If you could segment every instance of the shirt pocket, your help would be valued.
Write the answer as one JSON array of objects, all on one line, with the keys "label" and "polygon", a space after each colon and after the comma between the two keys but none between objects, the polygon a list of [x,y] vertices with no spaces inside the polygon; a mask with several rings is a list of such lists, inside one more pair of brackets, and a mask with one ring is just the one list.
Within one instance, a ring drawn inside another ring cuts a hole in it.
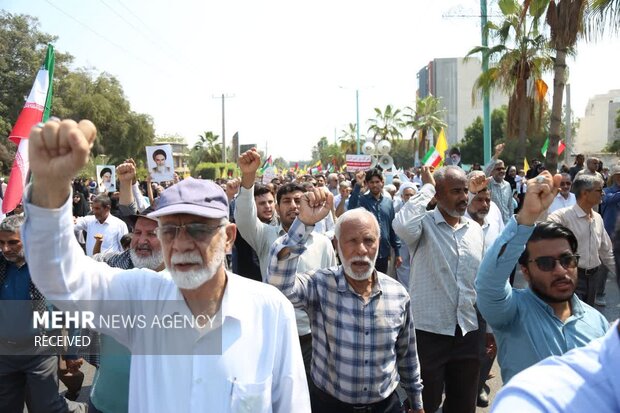
[{"label": "shirt pocket", "polygon": [[230,413],[272,413],[272,407],[271,393],[272,383],[272,376],[261,382],[245,382],[237,380],[232,380],[231,401]]}]

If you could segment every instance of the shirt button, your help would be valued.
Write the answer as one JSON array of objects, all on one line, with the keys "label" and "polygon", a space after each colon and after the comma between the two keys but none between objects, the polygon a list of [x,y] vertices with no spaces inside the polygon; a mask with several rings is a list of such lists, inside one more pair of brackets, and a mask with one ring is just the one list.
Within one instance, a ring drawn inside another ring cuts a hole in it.
[{"label": "shirt button", "polygon": [[366,330],[365,335],[369,335],[369,331],[367,331]]},{"label": "shirt button", "polygon": [[364,387],[363,390],[366,391],[367,391],[367,387]]},{"label": "shirt button", "polygon": [[368,364],[368,360],[364,360],[366,361],[363,363]]},{"label": "shirt button", "polygon": [[202,378],[199,378],[195,380],[195,384],[201,384],[202,382]]}]

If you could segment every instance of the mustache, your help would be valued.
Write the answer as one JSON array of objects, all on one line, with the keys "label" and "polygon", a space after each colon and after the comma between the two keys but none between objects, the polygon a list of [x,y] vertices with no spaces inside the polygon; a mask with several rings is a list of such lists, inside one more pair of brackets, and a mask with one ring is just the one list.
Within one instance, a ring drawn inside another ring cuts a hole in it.
[{"label": "mustache", "polygon": [[353,256],[349,261],[350,264],[358,263],[362,263],[370,265],[372,265],[374,264],[372,260],[365,256]]},{"label": "mustache", "polygon": [[171,265],[180,264],[203,264],[203,259],[199,254],[193,253],[181,253],[175,254],[171,257]]}]

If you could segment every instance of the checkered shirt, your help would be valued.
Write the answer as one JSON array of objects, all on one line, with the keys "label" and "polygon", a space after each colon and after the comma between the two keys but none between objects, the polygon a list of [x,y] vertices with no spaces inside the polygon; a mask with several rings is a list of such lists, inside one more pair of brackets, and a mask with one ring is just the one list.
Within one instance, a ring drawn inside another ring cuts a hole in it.
[{"label": "checkered shirt", "polygon": [[[313,227],[307,227],[296,219],[288,233],[279,238],[271,248],[268,281],[282,291],[296,307],[305,309],[310,317],[313,342],[311,376],[315,384],[324,391],[343,402],[353,404],[366,404],[378,402],[390,396],[400,381],[415,408],[422,408],[422,388],[413,321],[411,314],[409,295],[400,283],[384,274],[376,272],[370,298],[365,302],[361,295],[355,292],[345,278],[342,266],[338,266],[297,274],[298,259],[305,249],[304,244]],[[292,253],[278,261],[278,254],[286,246]]]}]

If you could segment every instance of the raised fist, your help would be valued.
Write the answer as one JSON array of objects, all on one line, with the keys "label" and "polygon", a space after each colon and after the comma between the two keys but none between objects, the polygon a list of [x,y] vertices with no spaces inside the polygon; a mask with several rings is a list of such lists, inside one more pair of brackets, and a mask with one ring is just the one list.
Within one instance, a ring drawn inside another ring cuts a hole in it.
[{"label": "raised fist", "polygon": [[333,207],[333,196],[330,192],[326,191],[321,188],[315,188],[303,194],[299,211],[298,219],[306,225],[314,225],[326,217]]},{"label": "raised fist", "polygon": [[258,169],[259,169],[261,161],[260,154],[256,150],[256,148],[252,148],[241,155],[238,160],[238,165],[243,175],[244,174],[255,174]]},{"label": "raised fist", "polygon": [[54,182],[59,184],[70,183],[74,176],[87,164],[91,148],[96,137],[96,129],[92,122],[83,119],[79,124],[72,120],[61,120],[54,119],[47,122],[43,125],[39,124],[32,128],[29,139],[29,154],[30,168],[34,179],[46,182]]}]

